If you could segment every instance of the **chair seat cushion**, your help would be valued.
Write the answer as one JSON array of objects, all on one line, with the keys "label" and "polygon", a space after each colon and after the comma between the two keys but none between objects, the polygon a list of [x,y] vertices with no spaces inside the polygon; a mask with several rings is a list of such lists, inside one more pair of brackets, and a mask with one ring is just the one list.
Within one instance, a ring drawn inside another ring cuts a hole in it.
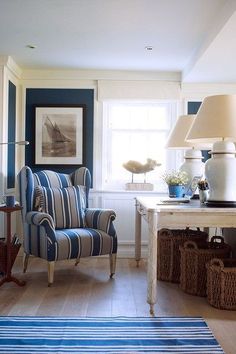
[{"label": "chair seat cushion", "polygon": [[54,220],[56,229],[73,228],[86,227],[85,220],[86,196],[84,186],[76,185],[78,186],[71,186],[63,188],[51,188],[40,186],[35,187],[35,209],[50,214]]},{"label": "chair seat cushion", "polygon": [[105,232],[101,230],[97,230],[90,228],[76,228],[73,229],[56,230],[57,252],[56,258],[57,260],[78,258],[110,254],[115,251],[115,240]]}]

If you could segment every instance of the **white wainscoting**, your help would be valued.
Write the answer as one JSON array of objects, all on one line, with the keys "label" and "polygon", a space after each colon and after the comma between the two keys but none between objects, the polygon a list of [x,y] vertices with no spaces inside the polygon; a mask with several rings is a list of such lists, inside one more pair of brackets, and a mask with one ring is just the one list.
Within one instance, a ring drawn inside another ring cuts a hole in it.
[{"label": "white wainscoting", "polygon": [[[116,229],[118,238],[118,257],[124,257],[133,258],[135,249],[135,197],[138,195],[158,195],[155,193],[144,192],[136,191],[138,192],[118,191],[99,191],[91,190],[89,200],[90,207],[94,207],[112,209],[115,211],[117,216],[115,222],[114,220],[114,225]],[[146,223],[143,223],[142,228],[142,256],[145,257],[147,256],[147,238],[148,232]]]}]

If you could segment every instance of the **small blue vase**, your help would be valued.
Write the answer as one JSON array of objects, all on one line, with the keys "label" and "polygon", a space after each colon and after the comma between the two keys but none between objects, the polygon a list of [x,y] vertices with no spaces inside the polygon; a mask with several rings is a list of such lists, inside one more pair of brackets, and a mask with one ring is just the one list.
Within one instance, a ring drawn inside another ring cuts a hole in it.
[{"label": "small blue vase", "polygon": [[172,198],[179,198],[184,197],[185,193],[185,187],[182,185],[168,185],[169,191],[169,197]]}]

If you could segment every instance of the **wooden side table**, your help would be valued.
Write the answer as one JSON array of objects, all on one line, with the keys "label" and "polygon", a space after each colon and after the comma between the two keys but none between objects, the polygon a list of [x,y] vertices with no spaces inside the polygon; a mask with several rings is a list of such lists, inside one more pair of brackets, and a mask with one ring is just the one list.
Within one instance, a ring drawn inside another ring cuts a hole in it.
[{"label": "wooden side table", "polygon": [[0,212],[4,212],[6,214],[7,220],[7,224],[6,247],[6,251],[7,263],[6,272],[3,277],[0,281],[0,287],[3,283],[12,281],[14,282],[18,285],[20,286],[24,286],[25,285],[25,281],[21,281],[16,278],[12,276],[11,271],[12,267],[11,252],[12,248],[11,237],[11,214],[16,211],[21,211],[22,207],[17,205],[13,207],[1,206],[0,208]]},{"label": "wooden side table", "polygon": [[199,200],[192,200],[188,203],[184,204],[172,204],[167,205],[162,203],[159,197],[144,197],[136,197],[136,212],[135,235],[135,255],[137,264],[138,266],[141,256],[141,240],[142,220],[145,220],[148,224],[148,245],[147,268],[147,301],[150,306],[150,314],[154,316],[154,306],[156,302],[157,280],[157,243],[158,231],[163,228],[175,229],[178,228],[194,227],[206,228],[210,227],[214,228],[218,227],[223,228],[236,228],[236,207],[207,207],[202,204],[201,205]]}]

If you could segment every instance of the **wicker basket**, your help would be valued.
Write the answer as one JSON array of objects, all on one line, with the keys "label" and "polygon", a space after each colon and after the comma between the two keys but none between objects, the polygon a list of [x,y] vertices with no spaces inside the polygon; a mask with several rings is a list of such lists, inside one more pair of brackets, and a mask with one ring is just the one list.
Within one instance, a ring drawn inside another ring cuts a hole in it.
[{"label": "wicker basket", "polygon": [[180,246],[181,259],[180,264],[181,272],[180,281],[180,285],[181,289],[187,293],[200,296],[206,296],[206,285],[207,281],[206,268],[206,263],[213,258],[226,258],[230,256],[231,249],[229,245],[225,244],[223,238],[219,236],[213,236],[210,242],[206,242],[205,245],[198,246],[195,242],[191,241],[185,242],[184,246]]},{"label": "wicker basket", "polygon": [[173,229],[175,230],[167,229],[161,229],[158,234],[157,243],[157,279],[176,283],[180,283],[180,254],[179,247],[183,245],[187,241],[195,241],[197,244],[202,243],[207,241],[208,235],[206,232],[200,231],[200,229],[194,230],[187,228],[185,229]]},{"label": "wicker basket", "polygon": [[206,264],[207,270],[207,299],[210,304],[215,307],[221,309],[236,310],[236,259],[217,259],[215,258]]},{"label": "wicker basket", "polygon": [[[0,244],[0,272],[5,273],[7,272],[7,245],[6,243],[1,241]],[[11,268],[12,268],[15,261],[17,255],[21,246],[21,244],[16,244],[12,245],[11,243]]]}]

